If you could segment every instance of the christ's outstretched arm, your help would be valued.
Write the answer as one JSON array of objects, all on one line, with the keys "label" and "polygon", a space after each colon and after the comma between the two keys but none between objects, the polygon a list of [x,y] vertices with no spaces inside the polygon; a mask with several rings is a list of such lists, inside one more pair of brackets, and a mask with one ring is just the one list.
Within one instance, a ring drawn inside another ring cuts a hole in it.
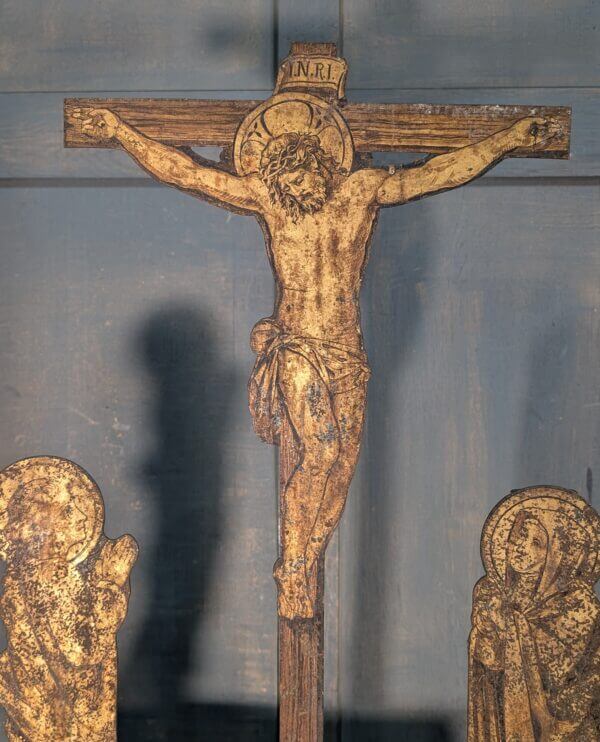
[{"label": "christ's outstretched arm", "polygon": [[542,145],[558,134],[560,128],[554,123],[543,118],[529,117],[517,122],[509,128],[499,132],[473,145],[467,146],[453,152],[432,158],[423,165],[408,169],[399,170],[385,179],[377,191],[377,203],[382,206],[398,205],[419,198],[463,185],[480,175],[518,147],[534,147]]},{"label": "christ's outstretched arm", "polygon": [[138,164],[154,177],[162,182],[232,209],[252,212],[259,211],[259,197],[260,181],[252,176],[238,177],[215,167],[201,165],[179,149],[162,144],[142,135],[139,131],[123,122],[117,115],[107,109],[83,109],[75,113],[75,117],[82,119],[82,131],[108,139],[116,139]]}]

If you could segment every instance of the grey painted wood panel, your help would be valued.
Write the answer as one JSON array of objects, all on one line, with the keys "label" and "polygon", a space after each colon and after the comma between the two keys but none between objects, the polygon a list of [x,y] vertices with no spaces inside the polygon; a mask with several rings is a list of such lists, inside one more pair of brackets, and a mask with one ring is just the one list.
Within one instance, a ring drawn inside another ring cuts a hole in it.
[{"label": "grey painted wood panel", "polygon": [[378,88],[385,84],[396,87],[491,87],[594,86],[600,83],[600,5],[594,0],[576,0],[566,3],[561,0],[530,0],[526,2],[503,0],[487,3],[471,0],[443,4],[436,0],[422,0],[418,2],[399,2],[395,0],[376,0],[366,3],[361,0],[343,0],[344,53],[352,70],[350,84],[354,87]]},{"label": "grey painted wood panel", "polygon": [[341,531],[341,670],[341,708],[350,710],[343,725],[343,741],[463,740],[466,705],[466,655],[471,589],[482,572],[478,549],[481,528],[489,509],[511,489],[538,483],[553,483],[575,488],[599,506],[600,428],[598,380],[600,376],[600,205],[597,185],[541,186],[524,182],[480,188],[470,186],[383,213],[373,244],[363,303],[365,337],[373,374],[370,384],[368,422],[360,466]]},{"label": "grey painted wood panel", "polygon": [[[67,150],[63,147],[62,108],[64,95],[59,93],[33,95],[9,94],[0,96],[0,178],[137,178],[149,182],[149,178],[127,157],[121,153],[108,150]],[[598,117],[600,109],[600,89],[522,90],[456,90],[397,90],[349,91],[349,99],[368,102],[497,103],[568,105],[573,107],[572,156],[570,161],[528,159],[508,160],[492,171],[493,176],[527,177],[531,176],[566,177],[600,175],[600,139],[598,135]],[[267,97],[271,90],[265,89],[258,94],[254,92],[232,94],[226,91],[208,93],[182,94],[188,97],[237,98]],[[390,154],[381,159],[381,163],[405,160],[406,156]],[[177,93],[167,93],[156,97],[177,97]],[[216,150],[208,155],[218,157]]]},{"label": "grey painted wood panel", "polygon": [[[131,611],[121,637],[121,711],[139,719],[125,739],[193,739],[196,730],[188,715],[203,703],[263,708],[273,726],[276,694],[276,600],[270,571],[276,555],[276,485],[274,451],[254,437],[246,400],[246,383],[254,359],[247,342],[253,322],[272,311],[273,287],[260,229],[253,219],[228,214],[169,189],[99,188],[3,189],[0,199],[0,350],[2,421],[0,428],[1,467],[27,454],[50,453],[73,458],[89,470],[101,485],[107,505],[107,534],[131,531],[140,543],[140,560],[134,571]],[[193,709],[178,712],[171,736],[159,737],[162,722],[147,726],[152,715],[165,716],[185,700]]]},{"label": "grey painted wood panel", "polygon": [[[0,433],[1,467],[22,456],[45,452],[74,458],[93,473],[105,494],[108,534],[131,531],[140,542],[141,558],[134,572],[131,611],[121,635],[120,708],[127,740],[202,739],[211,730],[225,740],[272,738],[276,717],[276,605],[271,570],[276,557],[276,450],[260,442],[253,434],[246,399],[246,383],[254,359],[247,340],[255,320],[272,312],[273,284],[259,227],[253,219],[231,215],[170,189],[80,187],[4,189],[0,194],[0,401],[3,411]],[[338,679],[337,543],[332,544],[328,557],[326,706],[335,714]]]},{"label": "grey painted wood panel", "polygon": [[291,43],[295,41],[332,42],[340,44],[340,5],[339,0],[303,0],[299,2],[295,0],[277,0],[278,58],[281,59],[288,55]]},{"label": "grey painted wood panel", "polygon": [[50,3],[41,3],[36,0],[4,0],[2,10],[2,27],[0,53],[0,91],[76,91],[190,89],[261,89],[272,84],[274,66],[273,43],[274,0],[169,0],[129,0],[126,4],[116,0],[56,0]]}]

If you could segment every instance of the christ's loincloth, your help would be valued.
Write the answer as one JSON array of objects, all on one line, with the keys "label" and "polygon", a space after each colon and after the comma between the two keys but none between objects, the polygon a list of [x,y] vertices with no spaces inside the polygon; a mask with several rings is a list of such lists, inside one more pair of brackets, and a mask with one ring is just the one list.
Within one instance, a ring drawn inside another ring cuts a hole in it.
[{"label": "christ's loincloth", "polygon": [[337,342],[302,336],[284,331],[280,324],[271,318],[261,320],[254,326],[251,336],[251,347],[258,355],[248,384],[249,402],[255,432],[263,441],[278,445],[282,421],[285,414],[284,400],[278,381],[280,355],[283,350],[301,355],[314,369],[331,396],[347,392],[367,382],[370,372],[364,351]]}]

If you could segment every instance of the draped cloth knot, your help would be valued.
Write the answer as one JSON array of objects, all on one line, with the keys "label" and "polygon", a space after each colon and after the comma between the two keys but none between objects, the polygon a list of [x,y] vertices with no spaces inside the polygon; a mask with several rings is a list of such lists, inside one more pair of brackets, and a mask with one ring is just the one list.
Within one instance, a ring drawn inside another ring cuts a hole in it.
[{"label": "draped cloth knot", "polygon": [[283,351],[299,354],[313,367],[331,396],[349,391],[368,381],[370,371],[364,350],[341,343],[302,335],[286,331],[277,320],[266,318],[259,321],[252,330],[250,344],[257,357],[248,385],[249,405],[256,434],[265,442],[277,445],[285,413],[285,402],[278,383],[281,355]]}]

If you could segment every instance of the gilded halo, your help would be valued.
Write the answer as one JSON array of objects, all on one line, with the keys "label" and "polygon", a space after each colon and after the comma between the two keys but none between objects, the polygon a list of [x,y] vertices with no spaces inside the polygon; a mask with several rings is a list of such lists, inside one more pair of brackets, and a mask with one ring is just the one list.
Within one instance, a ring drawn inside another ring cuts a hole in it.
[{"label": "gilded halo", "polygon": [[104,522],[104,504],[99,488],[87,472],[76,464],[66,459],[52,456],[40,456],[17,461],[0,472],[0,529],[6,529],[8,525],[7,509],[10,500],[17,490],[25,485],[37,486],[57,502],[66,503],[71,502],[85,515],[87,526],[85,541],[75,557],[69,561],[75,566],[86,559],[100,539]]},{"label": "gilded halo", "polygon": [[506,571],[506,547],[511,529],[519,512],[524,511],[546,513],[559,513],[570,520],[575,528],[579,527],[585,533],[588,546],[584,561],[580,567],[581,575],[595,583],[600,577],[600,518],[594,509],[581,497],[576,492],[557,487],[541,486],[513,492],[498,503],[486,520],[481,536],[481,555],[487,574],[502,582]]},{"label": "gilded halo", "polygon": [[341,114],[327,101],[311,94],[295,92],[289,92],[274,95],[255,108],[241,123],[235,136],[233,152],[235,166],[239,175],[247,175],[258,171],[262,153],[271,140],[283,134],[294,132],[317,136],[324,151],[337,162],[339,167],[343,172],[350,173],[354,156],[354,148],[350,131]]}]

